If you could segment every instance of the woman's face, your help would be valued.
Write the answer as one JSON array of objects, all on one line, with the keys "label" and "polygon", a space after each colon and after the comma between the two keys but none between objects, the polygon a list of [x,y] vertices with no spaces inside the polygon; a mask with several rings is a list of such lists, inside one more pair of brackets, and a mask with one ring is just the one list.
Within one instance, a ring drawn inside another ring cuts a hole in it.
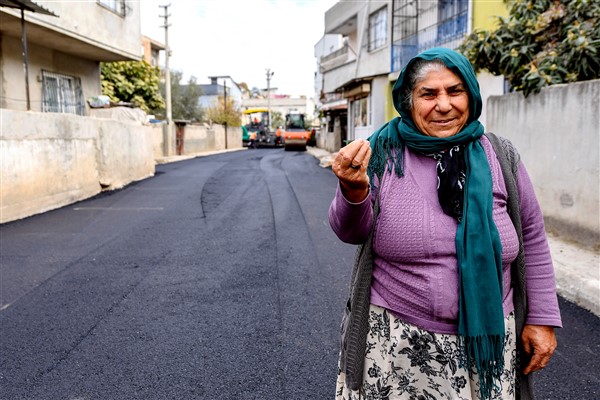
[{"label": "woman's face", "polygon": [[461,79],[449,69],[441,68],[440,70],[428,72],[424,79],[416,83],[413,93],[413,106],[411,111],[412,119],[419,130],[425,135],[440,138],[446,138],[457,134],[467,122],[469,115],[469,102],[467,90]]}]

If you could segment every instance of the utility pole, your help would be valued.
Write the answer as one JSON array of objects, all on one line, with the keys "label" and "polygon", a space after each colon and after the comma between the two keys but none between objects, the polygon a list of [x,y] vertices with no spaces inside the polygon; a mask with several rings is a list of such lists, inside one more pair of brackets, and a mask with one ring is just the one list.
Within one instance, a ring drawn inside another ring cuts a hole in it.
[{"label": "utility pole", "polygon": [[172,5],[170,4],[158,7],[164,8],[164,15],[159,16],[164,18],[164,23],[163,27],[165,28],[165,84],[166,106],[166,118],[168,127],[171,124],[172,120],[171,90],[171,79],[169,65],[169,60],[171,53],[168,42],[168,29],[170,25],[168,21],[170,14],[168,14],[168,8]]},{"label": "utility pole", "polygon": [[227,103],[227,90],[226,79],[224,79],[224,107],[225,121],[224,125],[225,131],[225,148],[226,150],[228,146],[227,139],[228,131],[227,133],[228,121],[228,116],[227,112],[228,108]]},{"label": "utility pole", "polygon": [[271,130],[271,119],[270,98],[270,82],[271,78],[274,74],[274,72],[271,72],[270,68],[266,70],[267,80],[267,98],[268,118],[268,127],[269,133]]},{"label": "utility pole", "polygon": [[228,147],[227,135],[228,135],[228,114],[227,91],[227,79],[234,80],[228,75],[223,75],[221,76],[209,76],[210,80],[215,80],[217,88],[217,94],[219,91],[218,85],[219,87],[218,79],[223,79],[224,99],[224,105],[223,109],[224,119],[225,119],[223,124],[225,133],[225,149],[229,148]]},{"label": "utility pole", "polygon": [[26,101],[27,111],[31,111],[29,82],[28,53],[26,31],[26,29],[24,12],[24,8],[21,8],[21,22],[22,38],[22,42],[24,62],[23,66],[24,68],[25,81],[26,91]]}]

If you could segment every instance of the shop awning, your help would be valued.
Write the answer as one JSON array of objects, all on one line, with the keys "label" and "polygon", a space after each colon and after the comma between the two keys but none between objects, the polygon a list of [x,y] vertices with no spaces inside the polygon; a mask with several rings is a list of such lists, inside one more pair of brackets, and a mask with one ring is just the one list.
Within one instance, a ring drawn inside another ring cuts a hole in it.
[{"label": "shop awning", "polygon": [[326,103],[321,105],[320,110],[325,111],[342,110],[347,109],[348,105],[347,104],[347,100],[345,99],[341,99],[343,100],[339,100],[331,102]]}]

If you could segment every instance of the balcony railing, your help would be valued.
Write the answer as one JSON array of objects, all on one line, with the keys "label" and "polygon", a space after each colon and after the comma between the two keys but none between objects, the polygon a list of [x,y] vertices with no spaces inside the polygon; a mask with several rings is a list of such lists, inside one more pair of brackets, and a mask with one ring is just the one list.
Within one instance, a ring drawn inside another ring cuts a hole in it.
[{"label": "balcony railing", "polygon": [[344,46],[337,50],[320,58],[321,72],[331,69],[344,63],[348,58],[348,51],[349,47],[346,43]]},{"label": "balcony railing", "polygon": [[408,63],[408,61],[422,51],[434,47],[445,47],[454,49],[458,47],[462,42],[467,33],[467,24],[468,12],[465,10],[449,18],[425,27],[414,34],[403,38],[394,42],[392,46],[391,63],[391,72],[398,71]]},{"label": "balcony railing", "polygon": [[331,60],[343,55],[347,54],[348,50],[348,46],[347,44],[345,45],[339,49],[325,56],[321,56],[321,63],[323,63]]}]

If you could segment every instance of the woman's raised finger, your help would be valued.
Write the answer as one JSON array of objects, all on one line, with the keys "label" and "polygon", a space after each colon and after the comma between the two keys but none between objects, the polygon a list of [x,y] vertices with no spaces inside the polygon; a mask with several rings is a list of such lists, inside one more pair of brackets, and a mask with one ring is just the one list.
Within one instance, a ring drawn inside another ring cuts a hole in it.
[{"label": "woman's raised finger", "polygon": [[363,153],[366,151],[365,146],[368,146],[368,142],[363,139],[357,139],[352,142],[348,145],[341,149],[339,153],[342,159],[340,163],[342,168],[360,169],[363,160],[365,156]]},{"label": "woman's raised finger", "polygon": [[352,160],[351,159],[350,168],[356,169],[367,168],[371,153],[370,143],[363,139],[361,146],[356,154]]}]

